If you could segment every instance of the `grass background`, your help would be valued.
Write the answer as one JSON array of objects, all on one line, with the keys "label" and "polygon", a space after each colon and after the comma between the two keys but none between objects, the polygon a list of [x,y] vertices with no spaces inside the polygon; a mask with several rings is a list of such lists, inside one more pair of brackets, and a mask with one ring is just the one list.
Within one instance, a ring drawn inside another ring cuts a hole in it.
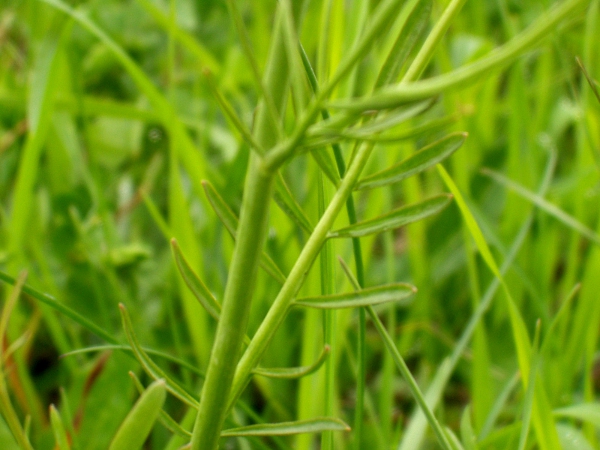
[{"label": "grass background", "polygon": [[[187,259],[216,297],[221,299],[234,244],[207,202],[200,180],[208,179],[234,211],[239,211],[249,150],[221,112],[201,72],[206,67],[245,123],[250,124],[258,95],[225,5],[218,1],[79,1],[104,40],[44,2],[5,0],[0,7],[0,269],[14,276],[27,268],[27,283],[72,308],[124,343],[117,303],[126,304],[142,344],[189,362],[201,372],[206,368],[215,325],[184,285],[174,264],[168,239],[176,237]],[[469,88],[442,96],[431,115],[454,117],[443,131],[469,131],[468,141],[445,165],[461,190],[499,264],[507,259],[520,231],[526,236],[504,278],[531,337],[540,319],[539,383],[545,387],[551,409],[595,401],[598,372],[596,353],[600,321],[598,229],[600,105],[574,58],[578,55],[592,78],[598,79],[599,3],[592,0],[587,14],[575,17],[504,72],[494,73]],[[89,352],[58,359],[63,353],[106,343],[52,309],[24,295],[11,319],[4,347],[20,346],[4,363],[11,398],[21,417],[30,416],[34,448],[53,448],[47,408],[53,402],[74,428],[78,448],[104,449],[137,396],[128,369],[148,382],[136,361],[120,351]],[[475,307],[483,300],[493,279],[453,204],[437,217],[362,241],[368,287],[391,281],[408,281],[420,288],[410,308],[383,307],[379,311],[419,383],[425,390],[457,344]],[[466,406],[481,448],[515,448],[527,399],[520,386],[508,312],[500,291],[476,330],[474,340],[460,360],[435,412],[458,435]],[[352,425],[356,401],[357,311],[335,312],[334,398],[327,400],[325,370],[296,382],[257,378],[242,397],[248,409],[237,411],[236,423],[273,422],[324,415],[326,406]],[[512,37],[550,6],[549,1],[497,1],[467,2],[445,37],[424,77],[445,72],[473,60]],[[369,325],[366,336],[367,374],[362,443],[350,433],[335,435],[335,448],[397,448],[415,404],[374,329]],[[323,314],[296,310],[287,318],[260,364],[265,367],[307,365],[323,350]],[[300,38],[312,58],[322,35],[329,32],[330,60],[314,62],[320,73],[332,72],[351,43],[347,37],[362,17],[356,7],[336,1],[330,23],[320,22],[320,5],[310,3]],[[438,173],[434,169],[386,190],[357,194],[358,218],[367,218],[446,190]],[[277,206],[272,206],[266,251],[287,274],[307,237]],[[293,193],[314,223],[318,216],[318,170],[312,161],[300,156],[282,170]],[[266,61],[275,1],[239,3],[258,62]],[[582,421],[556,416],[563,448],[597,448],[597,408]],[[438,134],[431,132],[409,142],[377,147],[364,173],[380,170],[433,140]],[[355,79],[342,85],[335,96],[365,93],[390,42],[384,37],[363,62]],[[249,335],[256,330],[279,286],[261,272],[251,313]],[[226,441],[231,448],[312,448],[314,436],[304,435],[288,440]],[[179,364],[157,358],[163,368],[192,392],[198,392],[202,377]],[[147,448],[178,448],[167,430],[157,425]],[[319,267],[314,266],[300,294],[320,295]],[[334,240],[331,251],[351,262],[350,243]],[[336,292],[351,290],[337,266],[331,274]],[[186,416],[185,407],[170,397],[166,407],[177,420]],[[0,421],[0,447],[16,448],[5,426]],[[434,2],[433,17],[438,18],[446,2]],[[507,179],[534,194],[526,199]],[[435,448],[433,436],[427,435],[423,448]],[[2,285],[3,300],[10,291]],[[579,293],[569,296],[579,282]]]}]

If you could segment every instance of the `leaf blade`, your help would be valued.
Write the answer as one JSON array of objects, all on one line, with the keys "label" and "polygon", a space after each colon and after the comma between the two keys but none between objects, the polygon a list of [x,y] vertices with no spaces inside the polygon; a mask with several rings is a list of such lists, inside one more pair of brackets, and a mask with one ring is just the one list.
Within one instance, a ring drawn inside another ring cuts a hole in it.
[{"label": "leaf blade", "polygon": [[406,283],[396,283],[393,284],[364,289],[348,293],[301,298],[294,301],[294,305],[322,309],[327,309],[350,308],[375,305],[390,302],[396,302],[404,306],[408,305],[411,302],[407,299],[417,291],[416,287]]},{"label": "leaf blade", "polygon": [[371,234],[375,234],[392,229],[423,219],[440,211],[449,204],[453,196],[449,194],[442,194],[430,198],[421,202],[405,206],[373,219],[363,221],[329,233],[328,237],[334,238],[351,237],[359,237]]},{"label": "leaf blade", "polygon": [[344,422],[339,419],[333,418],[318,418],[301,421],[276,423],[274,424],[260,424],[223,430],[220,437],[265,436],[282,436],[306,433],[317,433],[325,431],[350,431],[350,427]]},{"label": "leaf blade", "polygon": [[458,133],[453,133],[424,147],[398,164],[387,169],[366,177],[359,181],[354,190],[371,189],[400,181],[418,173],[446,159],[461,147],[469,134],[460,132]]}]

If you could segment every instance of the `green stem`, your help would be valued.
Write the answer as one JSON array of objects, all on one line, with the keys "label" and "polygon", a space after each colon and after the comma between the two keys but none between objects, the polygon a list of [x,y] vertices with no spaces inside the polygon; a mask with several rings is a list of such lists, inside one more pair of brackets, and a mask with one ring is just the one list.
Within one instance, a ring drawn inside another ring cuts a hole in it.
[{"label": "green stem", "polygon": [[191,446],[193,450],[212,450],[218,448],[218,442],[227,410],[224,400],[229,397],[234,373],[242,345],[249,315],[252,294],[266,233],[269,202],[273,189],[273,175],[262,172],[261,161],[257,155],[252,154],[246,181],[238,236],[223,301],[223,308],[219,322],[203,389],[198,413],[192,436]]},{"label": "green stem", "polygon": [[246,385],[253,368],[257,365],[271,339],[286,315],[287,311],[326,239],[327,235],[337,216],[346,202],[373,148],[373,144],[365,143],[359,149],[345,177],[342,181],[338,190],[333,197],[328,207],[317,225],[298,258],[286,281],[239,363],[234,379],[229,403],[230,407],[239,396]]},{"label": "green stem", "polygon": [[[264,163],[260,156],[253,152],[250,156],[235,247],[222,305],[222,310],[210,358],[191,441],[192,450],[217,450],[220,434],[228,408],[225,399],[229,398],[235,371],[239,358],[250,312],[250,306],[268,224],[269,201],[273,194],[275,171],[265,170]],[[265,86],[269,86],[271,98],[280,100],[278,106],[282,111],[288,83],[288,68],[281,32],[282,22],[281,13],[279,9],[274,29],[274,38],[265,73]],[[278,136],[271,131],[276,127],[263,101],[257,111],[254,133],[257,142],[262,148],[269,149],[275,145]]]}]

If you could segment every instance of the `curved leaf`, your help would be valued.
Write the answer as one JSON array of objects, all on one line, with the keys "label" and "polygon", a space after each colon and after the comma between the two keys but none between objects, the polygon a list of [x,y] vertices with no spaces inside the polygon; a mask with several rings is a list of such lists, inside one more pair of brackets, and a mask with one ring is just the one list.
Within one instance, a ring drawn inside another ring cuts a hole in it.
[{"label": "curved leaf", "polygon": [[199,404],[195,398],[176,382],[168,377],[168,376],[145,352],[140,345],[134,332],[130,317],[128,312],[124,305],[119,305],[124,330],[128,341],[136,358],[150,377],[156,380],[163,379],[166,383],[166,387],[168,391],[188,405],[197,409]]},{"label": "curved leaf", "polygon": [[334,238],[347,237],[357,237],[379,233],[392,229],[423,219],[440,211],[447,206],[452,198],[451,194],[442,194],[428,199],[424,201],[403,207],[371,220],[363,221],[329,233],[328,237]]},{"label": "curved leaf", "polygon": [[326,137],[340,135],[350,139],[366,139],[371,137],[375,134],[390,129],[415,117],[429,109],[434,104],[434,99],[428,99],[400,109],[383,114],[359,127],[340,130],[333,128],[318,126],[311,128],[309,136],[312,137],[322,136]]},{"label": "curved leaf", "polygon": [[274,199],[282,211],[299,226],[305,231],[310,234],[313,230],[313,226],[290,191],[280,172],[277,177],[276,188],[274,194]]},{"label": "curved leaf", "polygon": [[440,162],[448,157],[461,147],[465,141],[468,134],[460,132],[451,134],[421,149],[398,164],[387,169],[366,177],[359,181],[355,188],[356,190],[369,189],[397,182],[416,174]]},{"label": "curved leaf", "polygon": [[193,270],[185,258],[175,238],[171,239],[171,246],[173,255],[180,273],[187,286],[207,312],[218,321],[221,310],[221,306],[202,281]]},{"label": "curved leaf", "polygon": [[229,429],[225,430],[221,432],[221,437],[277,436],[292,435],[306,433],[319,433],[325,431],[350,431],[350,427],[340,419],[334,418],[318,418],[309,420],[290,422],[286,422],[271,424],[259,424]]},{"label": "curved leaf", "polygon": [[158,417],[166,398],[166,388],[164,380],[157,380],[150,385],[140,397],[127,416],[118,430],[110,445],[109,450],[136,450],[141,448],[153,427],[155,422]]},{"label": "curved leaf", "polygon": [[315,372],[320,368],[327,358],[330,352],[330,346],[326,344],[316,362],[309,366],[296,367],[290,368],[262,368],[258,367],[252,371],[255,375],[259,375],[271,378],[284,379],[293,379],[300,378]]},{"label": "curved leaf", "polygon": [[350,293],[328,295],[324,296],[308,297],[295,300],[294,305],[323,309],[329,309],[350,308],[374,305],[389,302],[402,302],[402,306],[408,305],[410,302],[408,298],[417,292],[417,288],[409,284],[403,283],[398,283],[364,289]]}]

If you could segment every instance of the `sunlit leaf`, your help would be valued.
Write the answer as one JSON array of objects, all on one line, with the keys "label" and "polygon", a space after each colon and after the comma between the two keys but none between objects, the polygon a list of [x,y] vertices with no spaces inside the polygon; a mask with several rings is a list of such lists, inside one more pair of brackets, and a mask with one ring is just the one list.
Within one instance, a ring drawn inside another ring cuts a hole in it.
[{"label": "sunlit leaf", "polygon": [[271,378],[286,379],[293,379],[300,378],[315,372],[320,368],[327,358],[330,352],[330,346],[326,344],[317,361],[309,366],[286,368],[266,368],[258,367],[253,370],[254,374]]},{"label": "sunlit leaf", "polygon": [[600,430],[600,403],[581,403],[557,409],[553,411],[554,415],[561,418],[568,418],[580,420],[587,422],[593,425]]},{"label": "sunlit leaf", "polygon": [[400,227],[413,222],[423,219],[439,212],[450,203],[452,196],[447,194],[441,194],[418,203],[402,207],[391,212],[371,220],[362,221],[344,228],[330,232],[329,237],[333,238],[366,236],[366,235],[379,233]]},{"label": "sunlit leaf", "polygon": [[324,431],[350,431],[350,427],[339,419],[333,418],[318,418],[309,420],[290,422],[286,422],[271,424],[260,424],[247,426],[224,430],[221,433],[221,437],[264,436],[279,436],[292,435],[306,433],[320,433]]},{"label": "sunlit leaf", "polygon": [[108,450],[136,450],[141,448],[153,427],[155,422],[158,417],[166,398],[166,389],[164,380],[157,380],[148,387],[140,397],[127,416],[121,425],[110,445]]},{"label": "sunlit leaf", "polygon": [[390,302],[396,302],[404,306],[408,305],[411,301],[407,299],[412,296],[417,290],[414,286],[403,283],[393,284],[359,290],[351,293],[301,298],[295,300],[294,304],[300,306],[322,309],[352,308],[357,307],[380,304]]},{"label": "sunlit leaf", "polygon": [[461,147],[467,137],[467,133],[453,133],[421,149],[398,164],[379,172],[364,178],[359,181],[355,189],[369,189],[397,182],[416,174],[442,161],[454,153],[457,149]]}]

